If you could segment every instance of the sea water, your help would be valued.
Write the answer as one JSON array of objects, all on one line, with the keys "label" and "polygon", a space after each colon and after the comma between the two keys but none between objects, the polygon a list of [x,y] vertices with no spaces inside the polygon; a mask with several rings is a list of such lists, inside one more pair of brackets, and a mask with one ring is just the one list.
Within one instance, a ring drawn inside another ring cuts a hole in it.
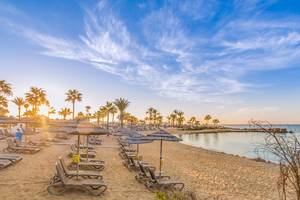
[{"label": "sea water", "polygon": [[[263,133],[249,132],[230,132],[226,133],[220,133],[198,134],[190,134],[176,135],[183,140],[182,143],[189,145],[195,146],[196,147],[200,147],[205,149],[217,151],[235,155],[244,156],[250,158],[257,158],[259,157],[272,162],[278,162],[278,159],[273,155],[263,149],[262,147],[265,142],[265,137],[266,139],[267,134]],[[300,125],[274,125],[273,128],[285,128],[290,131],[293,131],[296,135],[300,136]],[[225,127],[240,128],[249,128],[249,125],[228,125]]]}]

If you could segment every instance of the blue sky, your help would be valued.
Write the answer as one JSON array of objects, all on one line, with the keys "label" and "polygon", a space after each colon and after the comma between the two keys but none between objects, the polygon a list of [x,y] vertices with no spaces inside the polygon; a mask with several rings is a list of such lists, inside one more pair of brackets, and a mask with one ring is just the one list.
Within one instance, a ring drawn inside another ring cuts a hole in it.
[{"label": "blue sky", "polygon": [[[0,5],[0,78],[12,83],[16,96],[22,96],[31,85],[45,88],[54,107],[58,109],[69,105],[63,102],[65,90],[76,88],[84,94],[84,101],[78,105],[81,111],[85,105],[91,105],[95,109],[107,101],[122,96],[128,98],[132,103],[128,111],[142,118],[147,107],[151,106],[156,107],[164,116],[176,108],[185,111],[187,117],[195,116],[201,120],[204,114],[209,113],[225,123],[246,123],[250,118],[268,120],[275,123],[300,123],[299,115],[300,79],[300,1],[248,0],[208,1],[204,0],[160,1],[97,1],[93,0],[81,1],[70,0],[66,1],[55,0],[41,1],[1,0]],[[14,105],[10,105],[13,114],[15,111]]]}]

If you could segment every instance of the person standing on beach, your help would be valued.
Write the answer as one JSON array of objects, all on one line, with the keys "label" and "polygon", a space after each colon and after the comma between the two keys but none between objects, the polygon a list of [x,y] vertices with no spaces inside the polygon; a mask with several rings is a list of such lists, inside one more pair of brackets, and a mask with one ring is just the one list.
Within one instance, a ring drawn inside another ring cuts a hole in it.
[{"label": "person standing on beach", "polygon": [[23,134],[19,128],[18,127],[15,137],[17,146],[18,145],[20,145],[22,141]]}]

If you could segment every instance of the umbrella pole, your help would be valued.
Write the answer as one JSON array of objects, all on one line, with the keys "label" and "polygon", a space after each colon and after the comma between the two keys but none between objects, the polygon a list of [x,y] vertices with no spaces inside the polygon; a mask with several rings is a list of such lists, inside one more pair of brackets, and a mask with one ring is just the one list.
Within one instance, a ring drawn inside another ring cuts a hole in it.
[{"label": "umbrella pole", "polygon": [[161,176],[162,166],[162,141],[161,139],[160,146],[160,159],[159,172],[159,178]]},{"label": "umbrella pole", "polygon": [[[78,132],[78,143],[77,152],[77,156],[80,157],[80,135]],[[77,165],[77,177],[76,177],[78,181],[79,175],[79,161],[81,160],[78,160]]]},{"label": "umbrella pole", "polygon": [[87,161],[88,163],[88,158],[89,158],[88,154],[89,152],[88,145],[89,141],[88,143],[88,138],[89,136],[87,134],[87,146],[86,144],[87,148]]},{"label": "umbrella pole", "polygon": [[137,157],[138,159],[139,151],[139,144],[137,144]]}]

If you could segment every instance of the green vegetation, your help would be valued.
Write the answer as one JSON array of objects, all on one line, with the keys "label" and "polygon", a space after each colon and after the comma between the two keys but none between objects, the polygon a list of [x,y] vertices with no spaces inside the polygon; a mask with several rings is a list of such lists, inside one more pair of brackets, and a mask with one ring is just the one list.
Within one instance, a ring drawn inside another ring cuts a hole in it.
[{"label": "green vegetation", "polygon": [[73,109],[72,110],[72,119],[74,119],[75,115],[75,102],[78,101],[78,102],[82,101],[82,94],[76,90],[74,89],[72,90],[68,90],[68,92],[66,94],[67,96],[65,100],[67,102],[71,102],[72,104]]}]

